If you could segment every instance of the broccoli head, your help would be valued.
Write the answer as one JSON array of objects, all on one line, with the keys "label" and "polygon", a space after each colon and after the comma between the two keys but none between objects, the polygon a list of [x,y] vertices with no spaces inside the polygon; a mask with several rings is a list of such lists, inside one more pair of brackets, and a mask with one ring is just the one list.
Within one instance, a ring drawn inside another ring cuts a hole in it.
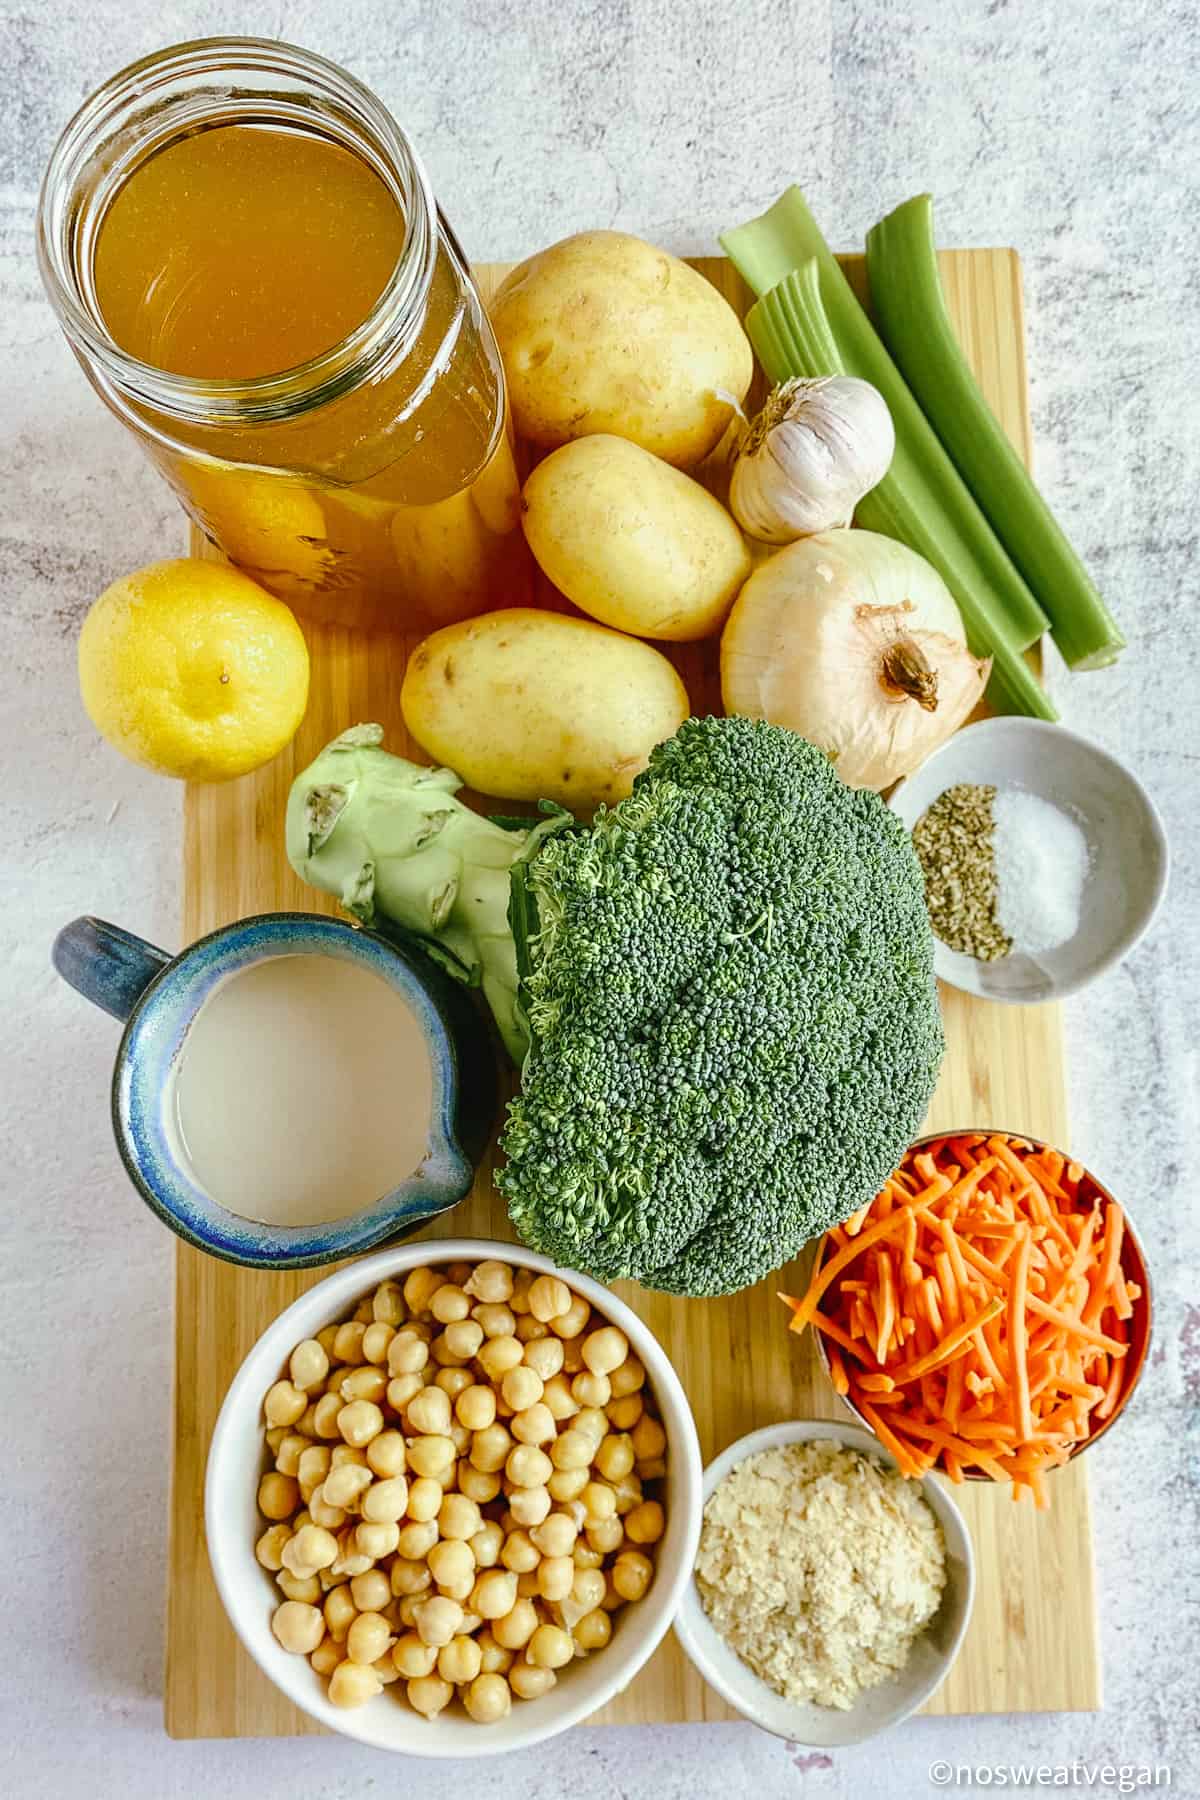
[{"label": "broccoli head", "polygon": [[944,1049],[921,872],[904,826],[875,794],[846,787],[822,752],[786,729],[742,718],[691,719],[653,753],[631,796],[587,825],[548,836],[512,873],[518,961],[532,1044],[501,1142],[508,1162],[497,1176],[519,1235],[531,1246],[605,1281],[632,1276],[651,1287],[694,1296],[733,1291],[759,1279],[873,1197],[920,1128]]}]

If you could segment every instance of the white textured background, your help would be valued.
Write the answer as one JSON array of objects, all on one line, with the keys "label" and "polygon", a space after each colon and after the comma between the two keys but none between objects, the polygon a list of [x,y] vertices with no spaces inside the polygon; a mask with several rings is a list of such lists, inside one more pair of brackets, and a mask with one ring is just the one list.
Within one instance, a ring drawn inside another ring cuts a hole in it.
[{"label": "white textured background", "polygon": [[[1169,1763],[1174,1794],[1200,1795],[1200,1291],[1197,914],[1197,505],[1200,483],[1197,185],[1200,178],[1200,15],[1188,0],[336,0],[163,6],[155,0],[0,0],[0,619],[0,745],[3,751],[3,1341],[3,1632],[0,1794],[7,1798],[138,1795],[140,1800],[344,1800],[399,1790],[433,1800],[490,1789],[537,1800],[671,1800],[713,1795],[923,1796],[931,1763]],[[115,1028],[51,978],[47,949],[59,923],[92,909],[170,946],[178,944],[179,793],[100,746],[80,713],[73,638],[88,603],[119,572],[179,549],[183,520],[74,366],[40,292],[31,247],[35,187],[58,128],[100,78],[169,40],[226,31],[281,36],[326,52],[374,87],[415,137],[461,239],[478,257],[515,257],[582,226],[619,226],[693,253],[799,179],[835,248],[860,248],[868,225],[910,192],[932,189],[943,244],[1015,244],[1024,255],[1040,476],[1127,628],[1132,648],[1114,671],[1054,682],[1067,722],[1128,758],[1162,804],[1177,860],[1167,914],[1152,941],[1068,1009],[1073,1146],[1131,1200],[1157,1275],[1157,1346],[1135,1407],[1091,1462],[1107,1701],[1100,1715],[913,1721],[883,1742],[832,1758],[804,1753],[745,1727],[580,1730],[504,1765],[402,1764],[337,1741],[171,1744],[160,1729],[172,1244],[120,1177],[105,1114]]]}]

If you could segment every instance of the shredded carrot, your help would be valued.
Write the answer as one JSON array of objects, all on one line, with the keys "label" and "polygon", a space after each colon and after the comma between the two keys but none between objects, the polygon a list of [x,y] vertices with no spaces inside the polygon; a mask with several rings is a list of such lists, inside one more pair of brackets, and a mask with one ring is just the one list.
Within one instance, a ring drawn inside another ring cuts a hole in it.
[{"label": "shredded carrot", "polygon": [[1049,1503],[1045,1476],[1114,1413],[1123,1395],[1131,1346],[1141,1342],[1136,1312],[1143,1290],[1122,1265],[1130,1241],[1121,1208],[1099,1192],[1080,1166],[1023,1138],[973,1132],[934,1140],[907,1155],[874,1202],[828,1233],[806,1290],[799,1298],[784,1295],[793,1332],[811,1325],[824,1341],[834,1388],[870,1423],[906,1474],[918,1476],[937,1464],[956,1483],[969,1472],[1011,1483],[1014,1500],[1028,1494],[1039,1508]]}]

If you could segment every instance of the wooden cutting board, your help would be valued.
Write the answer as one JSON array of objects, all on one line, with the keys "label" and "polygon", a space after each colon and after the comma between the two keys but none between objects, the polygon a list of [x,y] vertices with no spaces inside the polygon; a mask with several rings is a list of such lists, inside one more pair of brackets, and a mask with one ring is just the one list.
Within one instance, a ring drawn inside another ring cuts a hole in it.
[{"label": "wooden cutting board", "polygon": [[[175,1737],[268,1736],[317,1731],[258,1671],[228,1626],[212,1580],[205,1550],[202,1492],[208,1442],[224,1393],[241,1360],[266,1325],[322,1272],[269,1274],[239,1270],[179,1245],[176,1260],[174,1410],[165,1721]],[[958,1489],[978,1558],[978,1591],[969,1635],[954,1669],[926,1710],[943,1714],[1096,1709],[1101,1701],[1086,1471],[1078,1461],[1051,1476],[1052,1509],[1043,1515],[980,1482]],[[308,714],[293,746],[266,769],[229,785],[188,787],[185,803],[183,942],[247,914],[285,908],[334,912],[335,906],[294,878],[283,851],[283,814],[290,780],[332,736],[356,721],[381,721],[391,749],[420,757],[403,730],[398,697],[408,640],[311,627],[313,678]],[[706,1461],[748,1430],[791,1417],[844,1415],[805,1338],[790,1337],[774,1291],[803,1283],[806,1261],[754,1289],[721,1300],[689,1301],[651,1294],[625,1283],[618,1289],[663,1341],[691,1399]],[[929,1128],[1004,1127],[1068,1145],[1059,1009],[990,1005],[944,988],[942,997],[949,1048]],[[1011,250],[944,253],[940,264],[956,326],[992,405],[1026,459],[1030,452],[1019,262]],[[671,1636],[626,1692],[594,1717],[596,1722],[653,1723],[728,1719],[734,1715],[697,1676]],[[487,1164],[470,1198],[428,1235],[512,1236]],[[677,659],[698,711],[720,710],[714,645],[686,647]],[[726,261],[704,258],[695,265],[744,312],[750,296]],[[486,266],[476,272],[486,299],[506,270]],[[862,258],[844,264],[862,289]],[[195,552],[216,554],[198,538]]]}]

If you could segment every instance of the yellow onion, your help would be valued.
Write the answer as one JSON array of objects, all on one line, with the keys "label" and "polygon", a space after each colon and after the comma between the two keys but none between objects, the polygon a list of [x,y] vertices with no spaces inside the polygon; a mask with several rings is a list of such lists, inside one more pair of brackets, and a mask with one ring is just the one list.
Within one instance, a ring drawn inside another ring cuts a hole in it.
[{"label": "yellow onion", "polygon": [[914,770],[965,721],[981,697],[992,665],[971,655],[956,603],[939,575],[921,556],[888,537],[861,530],[837,530],[808,537],[778,552],[754,572],[736,600],[720,642],[724,710],[788,726],[826,751],[849,786],[880,791]]}]

